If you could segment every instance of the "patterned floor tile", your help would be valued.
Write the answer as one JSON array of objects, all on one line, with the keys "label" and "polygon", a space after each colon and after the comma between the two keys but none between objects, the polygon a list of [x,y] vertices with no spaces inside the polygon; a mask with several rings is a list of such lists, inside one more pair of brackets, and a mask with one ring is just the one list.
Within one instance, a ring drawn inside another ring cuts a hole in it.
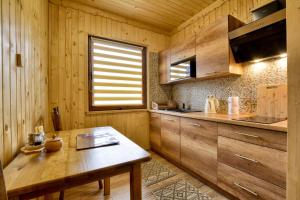
[{"label": "patterned floor tile", "polygon": [[188,182],[184,180],[179,180],[175,182],[174,182],[159,189],[153,192],[153,194],[157,200],[213,200],[209,196],[205,194],[200,192],[199,189],[194,186]]},{"label": "patterned floor tile", "polygon": [[176,175],[176,173],[174,172],[165,165],[154,159],[150,160],[152,161],[147,162],[142,165],[143,179],[144,183],[146,186],[150,186],[151,185],[167,179]]}]

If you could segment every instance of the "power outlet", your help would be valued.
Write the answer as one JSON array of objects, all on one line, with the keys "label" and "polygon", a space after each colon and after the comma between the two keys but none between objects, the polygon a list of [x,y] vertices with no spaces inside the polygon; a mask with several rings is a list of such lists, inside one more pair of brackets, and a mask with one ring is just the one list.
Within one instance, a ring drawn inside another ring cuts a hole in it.
[{"label": "power outlet", "polygon": [[16,66],[19,67],[23,67],[22,64],[22,58],[21,54],[16,54]]}]

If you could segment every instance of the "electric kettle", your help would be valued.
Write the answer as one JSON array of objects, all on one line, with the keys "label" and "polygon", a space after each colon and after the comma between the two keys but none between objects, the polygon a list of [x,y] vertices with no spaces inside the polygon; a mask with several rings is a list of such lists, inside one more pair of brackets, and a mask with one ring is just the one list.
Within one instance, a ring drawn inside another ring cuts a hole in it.
[{"label": "electric kettle", "polygon": [[205,105],[205,113],[217,113],[217,109],[219,108],[219,103],[218,99],[211,95],[209,95],[206,100]]}]

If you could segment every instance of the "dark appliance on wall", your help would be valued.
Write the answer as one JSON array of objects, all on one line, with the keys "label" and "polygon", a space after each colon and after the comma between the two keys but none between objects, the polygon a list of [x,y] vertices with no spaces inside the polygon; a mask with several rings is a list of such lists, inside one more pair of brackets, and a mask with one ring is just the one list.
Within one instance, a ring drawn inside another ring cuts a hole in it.
[{"label": "dark appliance on wall", "polygon": [[192,57],[191,57],[175,63],[172,63],[169,69],[169,78],[170,82],[173,82],[183,80],[191,79],[196,77],[196,57],[194,56]]},{"label": "dark appliance on wall", "polygon": [[[230,32],[229,36],[231,48],[236,62],[239,63],[245,62],[272,57],[286,53],[286,11],[284,7],[284,2],[277,0],[270,3],[262,7],[253,10],[253,17],[258,20],[252,22],[237,29]],[[279,9],[279,11],[275,11]]]}]

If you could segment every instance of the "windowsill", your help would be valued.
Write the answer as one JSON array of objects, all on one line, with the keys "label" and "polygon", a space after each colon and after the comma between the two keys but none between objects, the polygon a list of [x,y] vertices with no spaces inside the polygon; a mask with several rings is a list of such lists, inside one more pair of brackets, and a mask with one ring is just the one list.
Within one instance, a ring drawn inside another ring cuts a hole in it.
[{"label": "windowsill", "polygon": [[146,112],[149,110],[147,109],[129,109],[125,110],[111,110],[95,111],[86,111],[85,114],[88,115],[106,114],[122,113],[140,112]]}]

